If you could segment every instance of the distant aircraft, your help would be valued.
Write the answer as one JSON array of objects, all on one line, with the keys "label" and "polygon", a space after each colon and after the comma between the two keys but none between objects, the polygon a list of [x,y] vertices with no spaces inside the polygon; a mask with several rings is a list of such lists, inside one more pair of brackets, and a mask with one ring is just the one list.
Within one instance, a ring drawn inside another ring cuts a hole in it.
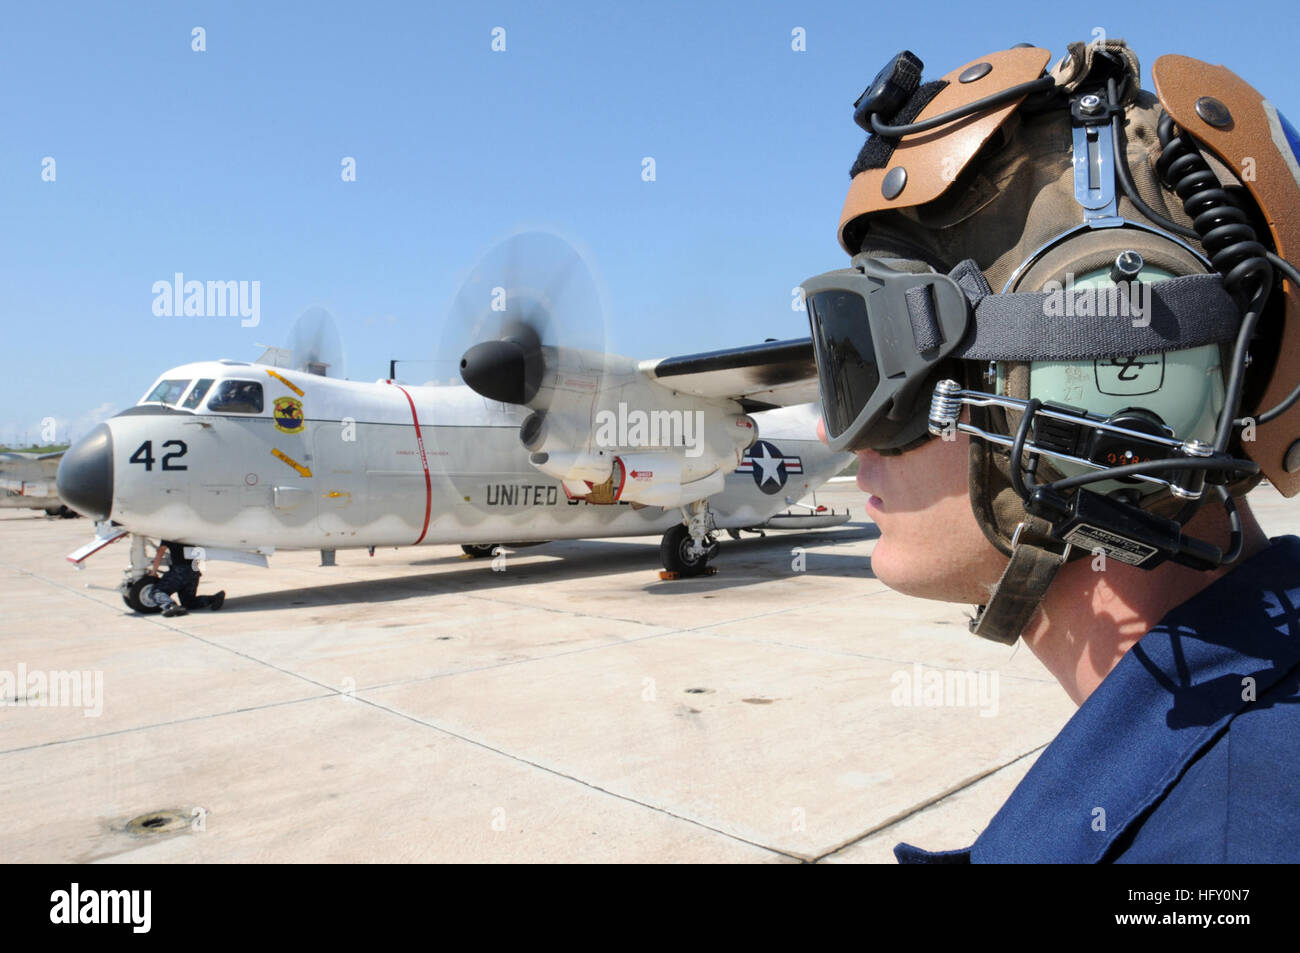
[{"label": "distant aircraft", "polygon": [[0,507],[36,509],[44,510],[47,515],[61,517],[74,517],[79,515],[68,508],[58,496],[55,483],[57,468],[64,451],[58,451],[40,454],[7,451],[0,453]]}]

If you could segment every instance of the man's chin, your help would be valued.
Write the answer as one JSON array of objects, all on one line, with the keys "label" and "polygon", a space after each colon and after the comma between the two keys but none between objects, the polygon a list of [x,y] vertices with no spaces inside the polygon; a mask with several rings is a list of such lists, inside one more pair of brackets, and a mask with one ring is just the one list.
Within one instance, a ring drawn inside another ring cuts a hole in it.
[{"label": "man's chin", "polygon": [[982,600],[972,596],[970,574],[958,572],[933,558],[920,553],[910,552],[904,547],[896,547],[887,535],[881,535],[870,558],[872,574],[893,591],[912,597],[944,602],[973,604]]},{"label": "man's chin", "polygon": [[871,569],[876,578],[892,590],[905,595],[928,599],[936,598],[934,591],[936,582],[933,563],[919,557],[893,545],[895,541],[882,534],[871,556]]}]

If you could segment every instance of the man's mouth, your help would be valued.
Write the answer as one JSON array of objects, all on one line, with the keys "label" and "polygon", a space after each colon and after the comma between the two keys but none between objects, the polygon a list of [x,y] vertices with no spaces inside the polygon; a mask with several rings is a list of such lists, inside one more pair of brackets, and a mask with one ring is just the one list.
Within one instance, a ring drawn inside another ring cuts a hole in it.
[{"label": "man's mouth", "polygon": [[862,492],[868,494],[868,505],[876,509],[880,509],[883,501],[877,496],[873,494],[865,481],[866,473],[860,468],[856,478],[856,484]]}]

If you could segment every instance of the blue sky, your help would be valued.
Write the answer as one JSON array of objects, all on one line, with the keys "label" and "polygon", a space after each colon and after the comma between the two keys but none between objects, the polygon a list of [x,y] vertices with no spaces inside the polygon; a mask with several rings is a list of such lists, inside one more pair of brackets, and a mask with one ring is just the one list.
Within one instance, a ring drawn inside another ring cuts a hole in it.
[{"label": "blue sky", "polygon": [[[845,264],[834,237],[850,164],[864,136],[851,120],[851,103],[885,60],[903,47],[920,54],[932,78],[990,51],[1026,41],[1060,52],[1098,27],[1128,40],[1142,58],[1145,87],[1155,57],[1175,51],[1231,66],[1298,121],[1294,39],[1300,14],[1283,3],[1222,4],[796,3],[286,3],[284,2],[7,4],[0,13],[0,312],[10,353],[0,385],[0,441],[37,437],[41,418],[60,420],[59,439],[83,434],[94,420],[133,402],[160,371],[191,359],[257,357],[257,343],[283,344],[298,313],[321,304],[338,318],[352,379],[386,377],[389,358],[435,358],[450,302],[469,268],[490,245],[523,226],[555,229],[589,254],[604,292],[609,343],[619,352],[648,358],[805,335],[804,315],[791,309],[791,289],[804,277]],[[261,281],[261,324],[247,329],[235,318],[156,317],[152,285],[178,272],[192,279]],[[341,181],[344,156],[356,159],[356,182]],[[493,27],[505,28],[506,51],[491,51]],[[206,51],[191,50],[193,27],[205,29]],[[806,52],[790,48],[795,27],[806,31]],[[41,181],[46,156],[55,158],[56,181]],[[645,156],[655,158],[656,181],[642,181]],[[434,371],[414,366],[404,376],[421,381]]]}]

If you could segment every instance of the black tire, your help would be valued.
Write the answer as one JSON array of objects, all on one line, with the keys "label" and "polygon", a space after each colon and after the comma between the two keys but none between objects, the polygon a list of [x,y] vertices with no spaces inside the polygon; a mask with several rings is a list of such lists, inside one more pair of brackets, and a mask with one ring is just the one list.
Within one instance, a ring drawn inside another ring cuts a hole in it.
[{"label": "black tire", "polygon": [[462,551],[468,556],[472,558],[486,558],[492,556],[494,550],[501,544],[494,543],[492,544],[462,544]]},{"label": "black tire", "polygon": [[142,599],[145,589],[159,581],[159,576],[147,574],[131,584],[127,592],[123,595],[123,599],[127,606],[137,613],[146,614],[156,614],[161,612],[161,607],[146,604]]},{"label": "black tire", "polygon": [[704,572],[710,559],[716,554],[718,547],[717,542],[712,542],[701,556],[691,556],[692,539],[685,525],[679,524],[668,530],[661,541],[661,561],[666,570],[677,573],[683,577],[695,577]]}]

